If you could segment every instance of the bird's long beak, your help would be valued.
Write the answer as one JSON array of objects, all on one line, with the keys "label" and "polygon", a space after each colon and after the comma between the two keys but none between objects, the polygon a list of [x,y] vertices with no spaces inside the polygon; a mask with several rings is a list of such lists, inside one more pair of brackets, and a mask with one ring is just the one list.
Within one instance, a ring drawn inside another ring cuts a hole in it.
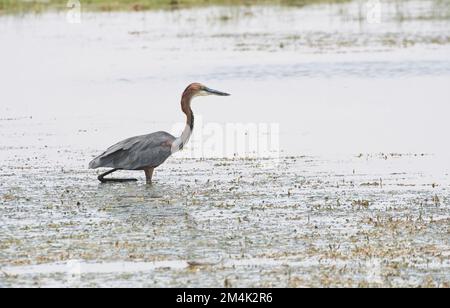
[{"label": "bird's long beak", "polygon": [[204,90],[205,91],[213,95],[224,96],[229,96],[232,95],[224,92],[223,92],[215,90],[205,87]]}]

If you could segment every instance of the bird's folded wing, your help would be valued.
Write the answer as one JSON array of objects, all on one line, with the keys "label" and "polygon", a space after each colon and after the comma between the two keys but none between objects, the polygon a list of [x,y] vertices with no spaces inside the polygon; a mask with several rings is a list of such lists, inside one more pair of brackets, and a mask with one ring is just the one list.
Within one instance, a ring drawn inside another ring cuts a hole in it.
[{"label": "bird's folded wing", "polygon": [[163,163],[171,154],[170,147],[162,145],[168,142],[170,143],[176,138],[166,132],[158,132],[152,134],[133,137],[122,141],[110,147],[101,155],[95,158],[89,165],[90,168],[108,167],[115,168],[133,170],[145,167],[156,167]]}]

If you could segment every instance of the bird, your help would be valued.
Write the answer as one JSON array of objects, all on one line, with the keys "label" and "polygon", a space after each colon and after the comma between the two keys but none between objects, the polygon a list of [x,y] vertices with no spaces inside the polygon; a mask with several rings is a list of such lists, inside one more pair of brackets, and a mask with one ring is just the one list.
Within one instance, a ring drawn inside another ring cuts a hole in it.
[{"label": "bird", "polygon": [[180,137],[175,137],[167,132],[161,131],[149,134],[132,137],[124,140],[110,147],[103,153],[92,160],[89,164],[89,169],[106,168],[111,168],[110,170],[99,175],[98,179],[101,183],[114,182],[127,182],[138,181],[134,178],[118,179],[105,177],[119,170],[129,170],[144,171],[147,183],[152,184],[154,169],[161,165],[173,154],[183,149],[191,137],[194,127],[194,115],[191,107],[191,103],[194,98],[201,96],[215,95],[220,96],[230,96],[230,94],[209,88],[200,83],[192,83],[183,91],[181,99],[181,110],[186,116],[186,125]]}]

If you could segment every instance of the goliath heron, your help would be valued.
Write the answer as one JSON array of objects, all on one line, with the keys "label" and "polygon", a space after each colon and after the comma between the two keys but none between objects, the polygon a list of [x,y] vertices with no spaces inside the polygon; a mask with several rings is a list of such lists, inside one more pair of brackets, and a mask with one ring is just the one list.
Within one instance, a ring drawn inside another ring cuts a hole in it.
[{"label": "goliath heron", "polygon": [[182,149],[188,141],[192,133],[194,126],[194,116],[191,107],[191,102],[194,97],[210,95],[229,96],[230,94],[211,89],[199,83],[193,83],[186,88],[182,95],[181,102],[181,107],[187,118],[186,126],[181,136],[177,138],[166,132],[159,132],[130,138],[122,141],[110,147],[102,154],[90,162],[89,168],[94,169],[102,167],[113,168],[97,177],[101,183],[110,182],[120,182],[137,181],[137,179],[107,179],[104,177],[118,170],[140,170],[145,172],[147,183],[151,184],[154,169],[162,164],[174,153]]}]

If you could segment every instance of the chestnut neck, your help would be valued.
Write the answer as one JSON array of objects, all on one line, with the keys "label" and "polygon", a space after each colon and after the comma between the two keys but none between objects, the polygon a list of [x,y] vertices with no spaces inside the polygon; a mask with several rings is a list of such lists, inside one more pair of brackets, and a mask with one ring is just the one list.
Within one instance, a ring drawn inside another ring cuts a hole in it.
[{"label": "chestnut neck", "polygon": [[194,91],[186,90],[183,94],[181,101],[181,106],[182,110],[186,115],[186,125],[182,133],[182,135],[174,140],[171,151],[174,153],[178,151],[183,149],[188,142],[192,134],[194,127],[194,117],[193,112],[191,108],[191,101],[195,94]]},{"label": "chestnut neck", "polygon": [[194,116],[193,112],[191,108],[191,101],[193,97],[193,95],[189,92],[185,92],[182,97],[181,104],[182,110],[186,115],[186,124],[191,130],[191,132],[194,128]]}]

